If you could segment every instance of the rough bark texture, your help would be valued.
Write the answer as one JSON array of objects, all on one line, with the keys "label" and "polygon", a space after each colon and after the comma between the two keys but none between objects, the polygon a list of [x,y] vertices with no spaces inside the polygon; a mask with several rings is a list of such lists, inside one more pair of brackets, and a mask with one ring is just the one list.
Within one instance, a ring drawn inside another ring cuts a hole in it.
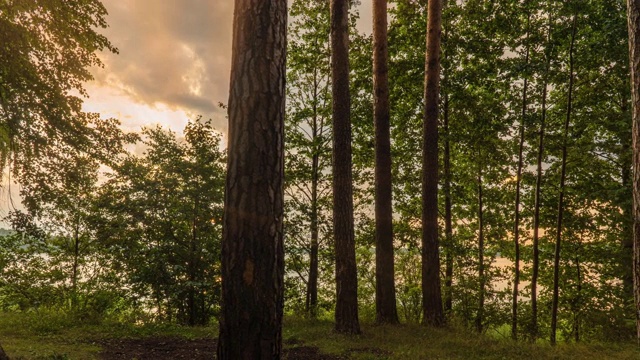
[{"label": "rough bark texture", "polygon": [[333,192],[334,196],[333,213],[334,234],[336,261],[336,289],[337,293],[335,317],[336,321],[335,330],[341,333],[355,334],[360,333],[358,317],[357,286],[357,271],[355,255],[352,178],[350,105],[349,82],[349,68],[348,49],[349,45],[348,26],[348,14],[349,0],[331,0],[331,44],[332,56],[331,61],[332,73],[333,123]]},{"label": "rough bark texture", "polygon": [[423,322],[428,325],[441,326],[445,323],[443,311],[439,273],[440,269],[438,229],[437,219],[438,215],[437,193],[438,187],[438,108],[440,65],[441,24],[442,10],[442,0],[428,0],[428,13],[425,60],[425,94],[423,136],[422,208],[422,284],[423,306]]},{"label": "rough bark texture", "polygon": [[636,314],[637,338],[640,343],[640,0],[627,0],[630,62],[633,124],[632,130],[633,162],[633,216],[634,220],[633,251],[633,284]]},{"label": "rough bark texture", "polygon": [[577,15],[574,15],[572,23],[572,34],[569,52],[569,69],[570,71],[567,104],[567,110],[565,119],[563,140],[562,153],[561,174],[559,190],[558,211],[556,231],[556,239],[554,257],[553,292],[552,300],[551,329],[550,341],[551,345],[556,345],[557,318],[559,295],[559,273],[561,249],[562,231],[564,207],[564,198],[566,173],[567,151],[568,132],[572,111],[572,96],[574,81],[574,59],[573,55],[576,30]]},{"label": "rough bark texture", "polygon": [[229,105],[229,152],[225,193],[224,224],[222,247],[222,294],[223,306],[218,347],[218,359],[278,359],[282,356],[281,326],[283,310],[283,282],[284,264],[282,223],[283,211],[285,76],[287,10],[287,0],[235,0],[233,50]]},{"label": "rough bark texture", "polygon": [[398,323],[394,276],[394,258],[392,216],[392,192],[391,169],[390,132],[390,120],[388,74],[387,17],[387,0],[373,0],[373,67],[374,101],[375,153],[375,214],[376,230],[375,234],[376,244],[376,323]]}]

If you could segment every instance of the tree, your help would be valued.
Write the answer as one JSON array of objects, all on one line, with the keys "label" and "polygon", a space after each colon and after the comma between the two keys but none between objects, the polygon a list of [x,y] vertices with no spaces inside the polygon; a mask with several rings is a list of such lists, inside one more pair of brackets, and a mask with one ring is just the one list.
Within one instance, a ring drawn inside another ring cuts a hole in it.
[{"label": "tree", "polygon": [[331,0],[330,6],[331,36],[331,57],[333,113],[333,214],[336,263],[336,308],[335,315],[337,332],[355,334],[361,333],[358,318],[357,283],[357,270],[355,258],[354,222],[353,207],[352,161],[349,84],[349,0]]},{"label": "tree", "polygon": [[424,116],[423,133],[423,164],[422,187],[422,280],[423,302],[423,322],[430,325],[443,326],[445,321],[443,313],[439,274],[440,268],[438,232],[438,205],[437,201],[438,179],[438,108],[440,65],[440,51],[442,4],[441,0],[428,0],[428,15],[425,63]]},{"label": "tree", "polygon": [[558,207],[554,260],[553,291],[551,321],[551,332],[550,341],[552,345],[556,345],[557,314],[558,312],[559,292],[559,277],[560,263],[561,245],[563,225],[565,185],[566,175],[567,151],[567,139],[569,135],[569,128],[572,112],[572,106],[574,79],[574,48],[576,32],[577,15],[573,15],[572,24],[571,41],[569,51],[569,79],[567,99],[567,107],[564,128],[562,150],[560,184],[559,188]]},{"label": "tree", "polygon": [[632,127],[633,151],[633,216],[634,220],[633,261],[634,296],[635,300],[636,320],[636,337],[640,343],[640,110],[640,1],[636,0],[627,0],[627,10],[631,80],[632,108],[632,113],[633,123]]},{"label": "tree", "polygon": [[375,142],[376,155],[375,160],[375,176],[376,260],[376,323],[398,323],[396,304],[394,273],[393,224],[391,170],[390,129],[388,73],[387,18],[387,0],[373,0],[373,27],[374,107]]},{"label": "tree", "polygon": [[230,98],[228,107],[229,123],[228,161],[225,194],[222,249],[222,312],[218,345],[218,359],[241,359],[280,358],[282,345],[283,287],[284,263],[282,223],[283,219],[284,137],[287,0],[271,0],[261,1],[235,0]]},{"label": "tree", "polygon": [[[285,276],[286,306],[298,307],[303,300],[305,311],[312,317],[316,316],[319,304],[319,291],[328,293],[318,285],[321,273],[328,273],[326,269],[333,266],[327,261],[333,256],[322,256],[330,252],[331,224],[330,214],[331,198],[331,153],[330,44],[329,2],[325,0],[306,1],[298,0],[293,2],[289,14],[292,18],[288,31],[287,74],[287,110],[285,136],[285,273],[293,276]],[[329,296],[320,297],[326,303]]]},{"label": "tree", "polygon": [[[518,300],[520,276],[520,241],[519,237],[520,223],[520,192],[523,163],[523,154],[525,139],[525,121],[527,114],[527,102],[528,78],[525,73],[522,95],[522,109],[521,122],[519,132],[519,137],[518,156],[516,174],[516,186],[514,230],[514,251],[515,255],[514,264],[515,267],[514,274],[513,297],[512,302],[512,320],[511,333],[512,339],[517,340],[518,308]],[[531,15],[527,16],[527,33],[525,43],[525,71],[529,64],[529,28]]]},{"label": "tree", "polygon": [[106,10],[99,0],[90,0],[72,3],[64,0],[40,1],[17,0],[0,2],[0,35],[3,39],[3,45],[0,49],[0,165],[4,168],[10,154],[12,170],[22,184],[29,184],[32,162],[64,151],[61,144],[87,154],[107,160],[111,136],[103,134],[102,121],[98,117],[81,111],[82,100],[80,96],[87,96],[82,84],[92,79],[89,68],[103,65],[95,52],[105,49],[114,53],[118,50],[102,35],[95,28],[106,28]]},{"label": "tree", "polygon": [[130,297],[155,308],[159,318],[190,325],[205,325],[217,312],[220,296],[219,265],[224,178],[224,153],[220,148],[221,136],[211,127],[211,122],[198,119],[188,122],[184,130],[184,139],[178,138],[176,134],[158,127],[146,128],[141,133],[146,150],[142,155],[128,155],[117,165],[116,171],[102,187],[95,206],[99,209],[92,224],[101,245],[116,256],[115,265],[121,269],[122,277],[132,289]]}]

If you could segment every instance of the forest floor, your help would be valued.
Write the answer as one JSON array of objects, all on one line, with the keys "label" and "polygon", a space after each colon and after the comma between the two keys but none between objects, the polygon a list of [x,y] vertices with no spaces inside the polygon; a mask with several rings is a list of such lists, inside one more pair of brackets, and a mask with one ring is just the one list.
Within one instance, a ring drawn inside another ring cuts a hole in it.
[{"label": "forest floor", "polygon": [[[533,344],[526,342],[515,342],[498,334],[482,335],[457,327],[433,329],[415,325],[385,326],[362,325],[363,333],[357,336],[347,336],[334,333],[332,321],[286,318],[283,330],[284,358],[289,360],[308,359],[312,360],[419,359],[640,359],[640,351],[634,342],[600,343],[561,343],[554,348],[543,341]],[[114,360],[213,359],[215,355],[217,331],[216,327],[187,328],[174,325],[156,324],[140,326],[117,323],[104,323],[100,325],[79,324],[60,315],[29,316],[3,312],[0,316],[0,342],[12,360]]]}]

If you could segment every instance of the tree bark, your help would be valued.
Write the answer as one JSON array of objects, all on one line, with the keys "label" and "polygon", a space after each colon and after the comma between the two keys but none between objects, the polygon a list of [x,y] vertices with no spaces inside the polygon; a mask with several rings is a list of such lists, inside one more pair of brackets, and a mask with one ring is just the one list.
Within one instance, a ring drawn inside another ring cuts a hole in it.
[{"label": "tree bark", "polygon": [[331,42],[332,54],[331,63],[332,73],[333,123],[333,192],[334,196],[333,215],[336,264],[336,289],[337,293],[335,317],[336,322],[335,330],[340,333],[359,334],[360,330],[358,315],[357,288],[357,272],[355,252],[352,176],[352,160],[349,81],[349,67],[348,50],[349,46],[348,17],[349,0],[331,0]]},{"label": "tree bark", "polygon": [[633,216],[634,220],[633,231],[633,288],[635,304],[637,336],[638,342],[640,342],[640,0],[627,0],[629,44],[631,79],[632,107],[632,114],[633,123],[632,127],[633,165]]},{"label": "tree bark", "polygon": [[423,323],[434,326],[443,326],[445,322],[441,296],[439,246],[437,217],[438,213],[437,193],[438,187],[438,108],[440,65],[441,24],[442,10],[442,0],[428,0],[428,13],[425,60],[425,76],[423,138],[422,206],[422,284],[423,306]]},{"label": "tree bark", "polygon": [[569,68],[570,72],[569,81],[567,105],[567,110],[565,119],[563,140],[562,153],[561,175],[559,188],[560,190],[558,204],[558,212],[556,232],[556,239],[554,257],[553,289],[551,323],[551,330],[550,341],[551,345],[556,345],[557,318],[559,295],[559,274],[561,247],[561,242],[564,206],[564,199],[566,172],[568,133],[572,110],[572,96],[574,81],[574,59],[573,55],[576,31],[577,15],[574,15],[572,23],[572,32],[569,53]]},{"label": "tree bark", "polygon": [[376,230],[375,234],[376,244],[376,323],[398,323],[394,276],[394,257],[392,211],[392,193],[390,135],[390,120],[388,74],[387,14],[387,0],[373,0],[373,67],[374,101],[375,153],[375,212]]},{"label": "tree bark", "polygon": [[229,134],[227,176],[226,180],[222,250],[222,311],[218,344],[218,359],[280,359],[282,345],[283,285],[284,263],[282,221],[283,215],[285,76],[287,9],[287,0],[236,0],[235,5],[229,107]]}]

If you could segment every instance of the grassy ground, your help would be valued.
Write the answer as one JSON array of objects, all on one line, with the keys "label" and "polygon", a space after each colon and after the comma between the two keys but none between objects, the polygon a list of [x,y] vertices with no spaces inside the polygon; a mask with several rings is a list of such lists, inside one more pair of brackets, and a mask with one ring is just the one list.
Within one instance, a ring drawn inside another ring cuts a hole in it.
[{"label": "grassy ground", "polygon": [[[481,336],[463,329],[431,329],[416,325],[386,326],[374,326],[363,323],[363,334],[358,336],[346,336],[333,333],[331,321],[314,321],[288,317],[284,322],[283,337],[286,347],[310,346],[319,348],[321,353],[330,354],[352,359],[534,359],[640,359],[640,351],[633,343],[581,344],[561,344],[556,347],[543,344],[516,343],[510,340]],[[214,338],[218,332],[214,327],[198,328],[186,328],[173,325],[148,325],[140,326],[110,323],[99,325],[79,324],[63,315],[49,314],[38,316],[28,316],[16,314],[0,314],[0,342],[12,359],[47,360],[96,359],[101,349],[100,340],[110,338],[134,338],[156,336],[168,336],[188,338]]]},{"label": "grassy ground", "polygon": [[437,329],[427,328],[417,325],[381,326],[363,325],[363,334],[358,336],[347,336],[335,334],[331,331],[333,324],[327,321],[312,321],[288,318],[282,334],[286,342],[292,343],[303,342],[307,346],[314,346],[320,348],[321,352],[339,355],[349,354],[351,359],[524,359],[528,360],[539,359],[640,359],[640,350],[633,344],[560,344],[555,347],[543,344],[531,344],[524,342],[514,342],[508,339],[498,339],[461,329]]}]

